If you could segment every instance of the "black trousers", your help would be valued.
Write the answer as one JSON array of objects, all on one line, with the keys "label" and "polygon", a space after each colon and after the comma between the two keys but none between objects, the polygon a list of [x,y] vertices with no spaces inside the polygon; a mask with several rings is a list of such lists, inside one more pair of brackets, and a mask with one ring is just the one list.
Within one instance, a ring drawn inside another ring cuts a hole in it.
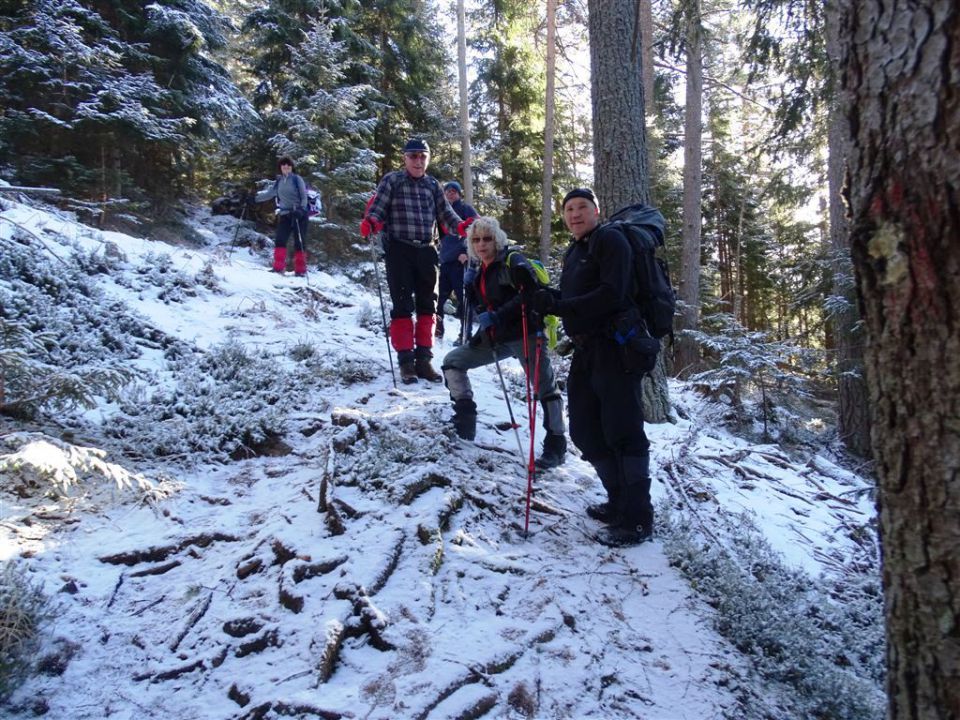
[{"label": "black trousers", "polygon": [[[276,228],[275,245],[278,248],[282,248],[286,249],[287,244],[292,234],[293,237],[295,251],[304,251],[304,243],[306,239],[309,222],[307,218],[304,218],[298,222],[294,218],[292,214],[279,215]],[[296,231],[299,227],[299,233]]]},{"label": "black trousers", "polygon": [[644,432],[641,377],[624,372],[618,347],[612,339],[597,337],[588,340],[583,347],[576,348],[567,380],[569,425],[571,439],[581,452],[584,459],[593,463],[614,456],[636,456],[648,454],[649,442]]},{"label": "black trousers", "polygon": [[434,245],[415,245],[394,241],[388,241],[385,248],[386,256],[385,260],[387,280],[392,304],[391,318],[399,318],[435,314],[437,297],[436,290],[438,271],[438,254]]}]

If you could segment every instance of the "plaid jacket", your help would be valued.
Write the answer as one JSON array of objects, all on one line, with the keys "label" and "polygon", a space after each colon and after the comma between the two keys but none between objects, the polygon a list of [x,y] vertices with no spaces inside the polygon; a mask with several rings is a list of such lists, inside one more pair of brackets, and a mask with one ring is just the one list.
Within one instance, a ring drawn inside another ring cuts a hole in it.
[{"label": "plaid jacket", "polygon": [[384,223],[386,235],[389,239],[424,244],[433,243],[435,223],[440,222],[450,228],[457,228],[462,220],[451,207],[445,198],[439,182],[428,174],[416,180],[404,170],[389,173],[382,178],[377,188],[375,200],[366,215]]}]

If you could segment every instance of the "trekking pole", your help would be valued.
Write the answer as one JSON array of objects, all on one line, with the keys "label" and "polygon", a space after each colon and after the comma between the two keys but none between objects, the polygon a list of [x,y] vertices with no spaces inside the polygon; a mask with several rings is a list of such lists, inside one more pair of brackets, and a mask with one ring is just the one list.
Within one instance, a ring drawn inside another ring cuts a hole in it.
[{"label": "trekking pole", "polygon": [[493,340],[492,332],[489,336],[491,343],[491,350],[498,374],[502,390],[507,407],[512,427],[514,430],[522,463],[523,463],[524,454],[522,442],[520,438],[518,429],[519,425],[515,419],[509,397],[496,349]]},{"label": "trekking pole", "polygon": [[393,384],[394,388],[397,389],[397,381],[392,356],[392,350],[390,344],[389,331],[386,318],[386,314],[381,284],[378,261],[374,239],[380,237],[382,233],[378,233],[372,236],[370,246],[375,274],[385,339]]},{"label": "trekking pole", "polygon": [[[302,236],[300,228],[300,221],[298,217],[294,217],[294,222],[297,232],[299,250],[304,253],[305,258],[305,247]],[[309,278],[308,271],[305,265],[305,278],[308,285],[309,285]],[[295,251],[296,253],[296,246]]]},{"label": "trekking pole", "polygon": [[241,226],[244,220],[247,207],[246,201],[244,204],[241,214],[235,229],[235,233],[232,240],[229,254],[232,256],[232,252],[235,247],[239,232]]},{"label": "trekking pole", "polygon": [[[521,311],[524,359],[526,368],[526,379],[528,414],[530,425],[530,433],[529,452],[527,462],[527,486],[525,515],[524,536],[529,537],[529,521],[531,501],[535,474],[535,439],[536,417],[536,387],[539,381],[539,341],[535,367],[531,370],[530,361],[526,304],[521,301]],[[533,375],[533,393],[531,393],[531,375]]]}]

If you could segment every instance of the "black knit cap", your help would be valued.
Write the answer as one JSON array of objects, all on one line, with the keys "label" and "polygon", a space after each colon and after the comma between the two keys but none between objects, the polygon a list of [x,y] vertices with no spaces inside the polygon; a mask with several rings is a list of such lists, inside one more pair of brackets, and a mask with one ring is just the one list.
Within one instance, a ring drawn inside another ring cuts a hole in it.
[{"label": "black knit cap", "polygon": [[592,189],[586,188],[575,188],[567,193],[563,198],[562,207],[564,207],[568,201],[574,198],[584,198],[592,202],[595,206],[599,207],[599,203],[595,194]]},{"label": "black knit cap", "polygon": [[412,152],[421,152],[429,154],[430,150],[427,142],[419,138],[409,138],[403,148],[403,152],[404,154]]}]

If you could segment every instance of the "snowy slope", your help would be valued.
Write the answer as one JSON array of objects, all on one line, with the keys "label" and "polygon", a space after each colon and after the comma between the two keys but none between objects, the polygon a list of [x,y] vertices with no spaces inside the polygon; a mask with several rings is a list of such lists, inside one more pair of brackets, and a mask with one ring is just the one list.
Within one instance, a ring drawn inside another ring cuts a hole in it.
[{"label": "snowy slope", "polygon": [[[592,540],[598,526],[582,512],[602,491],[589,466],[572,453],[563,467],[537,477],[528,538],[523,531],[526,480],[513,432],[498,430],[508,416],[494,367],[471,372],[481,418],[476,444],[459,441],[448,428],[449,402],[442,385],[392,386],[376,292],[339,272],[311,271],[306,281],[267,273],[266,257],[230,247],[232,218],[197,218],[209,246],[190,250],[75,225],[67,218],[19,204],[4,211],[0,231],[8,237],[15,223],[43,238],[50,252],[68,258],[65,240],[100,253],[112,242],[125,256],[117,271],[98,279],[105,291],[146,318],[151,326],[205,351],[230,340],[270,357],[278,373],[303,373],[290,349],[304,345],[328,360],[319,376],[307,378],[284,423],[283,441],[291,452],[219,464],[134,462],[109,452],[107,459],[151,478],[183,485],[170,499],[138,504],[132,491],[74,490],[70,499],[36,500],[0,493],[0,559],[20,557],[57,601],[57,614],[40,650],[49,670],[31,676],[9,703],[10,717],[91,718],[469,718],[480,717],[705,719],[742,717],[742,704],[756,691],[745,660],[712,629],[713,612],[668,563],[660,542],[610,551]],[[814,575],[840,563],[860,536],[848,529],[873,517],[863,480],[820,456],[799,463],[777,447],[751,445],[711,425],[710,411],[678,384],[672,388],[685,420],[648,429],[654,446],[655,500],[707,524],[748,513],[787,562]],[[210,267],[214,289],[172,304],[134,278],[159,255],[169,256],[176,271],[194,275]],[[161,352],[147,345],[137,363],[156,385],[175,382]],[[519,365],[504,362],[517,420],[527,423]],[[87,445],[97,424],[118,411],[107,405],[85,414]],[[436,364],[450,345],[439,344]]]}]

